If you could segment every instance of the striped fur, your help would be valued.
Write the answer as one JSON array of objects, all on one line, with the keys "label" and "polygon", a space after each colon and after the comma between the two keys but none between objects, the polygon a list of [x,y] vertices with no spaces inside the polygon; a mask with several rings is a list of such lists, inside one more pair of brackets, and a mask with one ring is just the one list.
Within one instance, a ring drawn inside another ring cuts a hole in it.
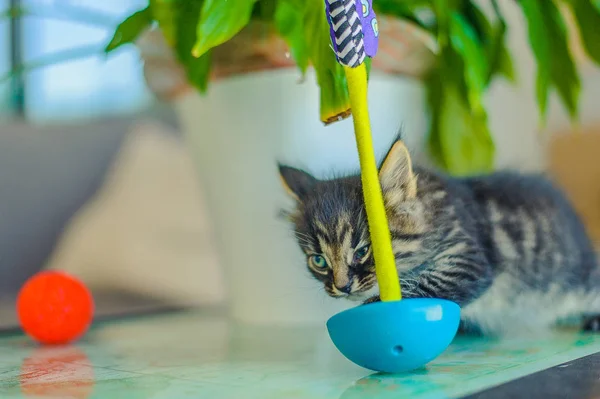
[{"label": "striped fur", "polygon": [[[464,325],[473,327],[486,334],[504,334],[539,330],[554,325],[562,319],[600,313],[600,272],[592,245],[580,220],[564,195],[542,176],[502,172],[485,176],[457,179],[417,167],[413,171],[408,153],[402,142],[397,142],[386,157],[380,171],[397,265],[404,297],[436,297],[449,299],[461,304]],[[379,300],[371,251],[359,259],[354,255],[358,249],[368,246],[369,238],[359,176],[355,175],[327,180],[317,180],[308,173],[281,165],[280,172],[286,188],[297,200],[297,206],[289,215],[300,246],[310,260],[313,255],[322,255],[327,261],[327,268],[316,268],[309,261],[309,270],[324,286],[328,295],[367,302]]]},{"label": "striped fur", "polygon": [[334,48],[339,62],[343,65],[351,67],[356,67],[362,63],[366,56],[364,47],[363,34],[361,20],[356,9],[356,0],[327,0],[326,2],[332,30],[334,38]]}]

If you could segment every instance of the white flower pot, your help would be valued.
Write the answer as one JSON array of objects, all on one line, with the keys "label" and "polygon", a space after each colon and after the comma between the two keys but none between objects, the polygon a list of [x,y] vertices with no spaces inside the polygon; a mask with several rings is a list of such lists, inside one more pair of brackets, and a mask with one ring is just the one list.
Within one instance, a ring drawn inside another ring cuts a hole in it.
[{"label": "white flower pot", "polygon": [[[207,97],[191,91],[175,99],[175,105],[203,186],[214,228],[219,253],[224,270],[232,315],[236,320],[251,323],[321,323],[336,312],[354,304],[327,297],[320,283],[310,277],[305,265],[305,260],[291,233],[291,227],[277,217],[280,208],[292,205],[281,186],[277,166],[278,161],[304,168],[319,177],[359,171],[359,164],[350,118],[326,127],[319,120],[319,91],[310,72],[304,83],[298,84],[299,75],[296,69],[279,70],[242,75],[212,83]],[[374,73],[370,82],[369,98],[374,141],[378,158],[382,157],[401,126],[410,148],[421,148],[427,121],[424,111],[423,89],[418,83],[406,79]]]}]

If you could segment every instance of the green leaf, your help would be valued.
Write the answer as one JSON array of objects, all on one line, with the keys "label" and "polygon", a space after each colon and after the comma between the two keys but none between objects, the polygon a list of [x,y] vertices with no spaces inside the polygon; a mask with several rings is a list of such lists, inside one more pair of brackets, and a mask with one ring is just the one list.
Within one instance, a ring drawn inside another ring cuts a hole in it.
[{"label": "green leaf", "polygon": [[466,175],[490,172],[493,168],[495,148],[487,123],[487,117],[483,109],[478,114],[473,114],[465,99],[461,97],[459,89],[453,85],[448,85],[444,88],[443,103],[441,110],[439,132],[442,149],[445,155],[445,159],[448,170],[455,175]]},{"label": "green leaf", "polygon": [[206,92],[210,75],[211,59],[211,51],[199,58],[193,57],[191,52],[193,46],[196,41],[196,28],[200,15],[201,8],[203,3],[201,0],[150,0],[150,4],[157,22],[167,41],[172,47],[177,58],[183,67],[189,82],[202,93]]},{"label": "green leaf", "polygon": [[429,5],[429,0],[420,0],[404,1],[400,2],[396,0],[377,0],[373,2],[373,8],[377,14],[394,16],[400,19],[412,22],[422,28],[427,29],[431,28],[418,16],[417,11],[425,6]]},{"label": "green leaf", "polygon": [[541,4],[538,0],[520,0],[520,4],[528,25],[528,33],[530,45],[537,62],[536,95],[541,118],[545,120],[548,98],[551,82],[549,68],[551,61],[550,43],[546,28],[544,25],[544,16]]},{"label": "green leaf", "polygon": [[496,74],[501,74],[508,80],[512,82],[515,78],[515,73],[511,57],[505,45],[506,23],[495,1],[492,2],[496,16],[496,23],[492,24],[478,6],[472,1],[465,1],[461,10],[467,20],[473,27],[477,34],[479,41],[484,48],[485,56],[488,61],[487,86],[489,86]]},{"label": "green leaf", "polygon": [[509,81],[514,82],[515,78],[515,73],[512,58],[506,46],[505,41],[507,26],[503,16],[497,4],[496,0],[492,0],[492,4],[494,9],[497,20],[497,24],[492,30],[492,42],[489,49],[488,56],[490,60],[489,79],[493,78],[494,74],[499,73],[505,77]]},{"label": "green leaf", "polygon": [[252,14],[254,4],[256,0],[204,0],[201,13],[200,19],[197,25],[196,42],[193,47],[192,52],[195,57],[200,57],[209,50],[227,41],[237,34],[241,29],[247,25]]},{"label": "green leaf", "polygon": [[153,15],[150,7],[146,7],[145,9],[135,12],[118,25],[112,38],[105,48],[106,53],[110,52],[125,44],[134,42],[138,37],[153,21]]},{"label": "green leaf", "polygon": [[306,72],[309,62],[309,53],[308,44],[305,38],[304,24],[305,6],[288,0],[280,0],[276,9],[274,17],[275,25],[279,33],[285,40],[296,63],[303,74]]},{"label": "green leaf", "polygon": [[[255,1],[251,14],[251,19],[266,21],[273,21],[277,6],[278,1],[274,0],[264,0],[262,1]],[[292,0],[283,0],[286,1],[294,1]]]},{"label": "green leaf", "polygon": [[346,78],[342,66],[338,63],[332,48],[329,25],[325,15],[325,8],[321,0],[307,0],[307,5],[304,23],[305,42],[310,43],[308,47],[310,60],[315,70],[318,84],[320,88],[320,118],[325,123],[331,123],[350,115],[350,106]]},{"label": "green leaf", "polygon": [[486,46],[490,44],[492,33],[492,26],[486,15],[481,10],[472,0],[465,0],[459,12],[464,15],[464,17],[473,27],[477,34],[478,40]]},{"label": "green leaf", "polygon": [[430,116],[430,125],[427,140],[427,144],[430,156],[437,165],[444,170],[448,171],[448,165],[446,161],[446,157],[442,145],[442,140],[440,136],[442,130],[441,121],[443,102],[443,94],[444,84],[438,67],[430,71],[424,82],[427,94],[426,98]]},{"label": "green leaf", "polygon": [[569,47],[568,35],[564,20],[557,6],[551,1],[521,0],[520,3],[528,24],[529,39],[538,67],[538,72],[536,82],[536,94],[542,120],[545,120],[549,90],[553,87],[557,89],[559,96],[569,112],[572,119],[576,118],[580,88],[580,80]]},{"label": "green leaf", "polygon": [[595,7],[589,0],[571,0],[568,2],[576,19],[581,39],[588,55],[592,59],[597,63],[600,64],[600,9]]},{"label": "green leaf", "polygon": [[[495,150],[493,141],[487,125],[487,118],[482,102],[482,97],[489,82],[489,65],[487,56],[491,43],[491,26],[487,19],[471,2],[455,1],[451,3],[437,0],[432,4],[438,22],[437,37],[439,49],[435,66],[425,79],[430,116],[430,127],[427,141],[430,154],[435,162],[444,169],[454,175],[466,175],[491,171],[493,166]],[[448,4],[452,6],[449,11]]]},{"label": "green leaf", "polygon": [[468,97],[471,107],[476,110],[482,108],[481,99],[483,93],[487,85],[488,79],[488,68],[486,56],[480,42],[474,29],[461,14],[455,12],[451,14],[449,21],[449,33],[451,46],[464,60],[463,64],[465,80],[468,90]]},{"label": "green leaf", "polygon": [[210,75],[210,71],[212,55],[212,51],[207,51],[200,57],[194,57],[192,54],[192,49],[196,40],[196,36],[197,32],[196,27],[200,18],[200,12],[202,5],[202,1],[181,0],[177,0],[172,3],[175,8],[174,16],[175,40],[175,49],[177,57],[183,65],[188,79],[192,85],[202,93],[206,92]]},{"label": "green leaf", "polygon": [[[176,38],[176,22],[178,6],[181,4],[181,0],[149,0],[150,7],[152,11],[155,20],[157,21],[162,33],[165,38],[166,42],[173,46],[174,46]],[[194,0],[190,2],[198,3]]]},{"label": "green leaf", "polygon": [[565,22],[561,13],[555,4],[550,1],[542,1],[544,12],[544,21],[550,41],[552,44],[552,56],[550,66],[550,73],[551,79],[563,103],[566,107],[572,119],[576,119],[578,108],[580,90],[581,86],[579,77],[569,46],[568,32]]},{"label": "green leaf", "polygon": [[497,32],[495,43],[493,47],[491,58],[492,60],[490,68],[490,80],[495,73],[498,73],[505,77],[510,82],[516,82],[516,74],[511,56],[504,43],[505,29],[501,32]]},{"label": "green leaf", "polygon": [[426,80],[427,96],[431,117],[430,131],[428,137],[428,147],[433,160],[441,167],[451,174],[459,176],[490,172],[494,164],[495,147],[487,125],[487,117],[482,108],[479,113],[473,113],[469,104],[466,94],[461,86],[462,77],[454,73],[448,73],[447,66],[441,65],[433,70]]},{"label": "green leaf", "polygon": [[364,63],[365,63],[367,74],[367,80],[371,79],[370,78],[371,71],[372,67],[372,58],[368,57],[365,57]]}]

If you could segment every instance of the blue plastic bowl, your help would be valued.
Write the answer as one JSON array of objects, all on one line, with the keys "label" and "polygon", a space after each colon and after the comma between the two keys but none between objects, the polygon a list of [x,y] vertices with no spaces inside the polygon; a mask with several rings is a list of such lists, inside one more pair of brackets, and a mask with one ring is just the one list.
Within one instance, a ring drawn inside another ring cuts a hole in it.
[{"label": "blue plastic bowl", "polygon": [[340,352],[351,361],[360,366],[374,371],[392,373],[404,372],[420,368],[437,357],[447,348],[454,338],[458,330],[460,319],[460,307],[455,303],[448,300],[425,298],[388,302],[378,302],[353,308],[336,314],[328,320],[327,326],[331,339]]}]

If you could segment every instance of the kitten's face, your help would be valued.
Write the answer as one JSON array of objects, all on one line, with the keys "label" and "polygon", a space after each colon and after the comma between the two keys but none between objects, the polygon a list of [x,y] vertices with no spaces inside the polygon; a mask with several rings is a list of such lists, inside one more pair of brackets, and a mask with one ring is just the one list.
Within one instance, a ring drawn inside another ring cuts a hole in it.
[{"label": "kitten's face", "polygon": [[[301,248],[306,256],[308,269],[314,277],[323,283],[326,292],[332,297],[346,297],[353,300],[363,300],[377,293],[377,284],[364,203],[360,176],[355,176],[325,181],[317,180],[306,172],[286,166],[280,166],[280,173],[285,189],[296,201],[296,209],[288,215],[294,225],[296,237]],[[398,209],[416,196],[416,180],[413,175],[408,154],[402,142],[397,142],[389,152],[380,170],[380,178],[386,198],[386,206]],[[414,220],[410,216],[399,221],[405,220],[414,231]],[[406,236],[410,235],[408,231],[400,231]],[[398,242],[394,242],[394,248],[396,253]]]},{"label": "kitten's face", "polygon": [[305,196],[294,213],[290,215],[295,227],[295,233],[299,244],[306,256],[307,266],[312,275],[324,284],[325,290],[330,296],[361,300],[376,283],[374,265],[359,179],[349,178],[325,182],[314,182],[310,195]]}]

